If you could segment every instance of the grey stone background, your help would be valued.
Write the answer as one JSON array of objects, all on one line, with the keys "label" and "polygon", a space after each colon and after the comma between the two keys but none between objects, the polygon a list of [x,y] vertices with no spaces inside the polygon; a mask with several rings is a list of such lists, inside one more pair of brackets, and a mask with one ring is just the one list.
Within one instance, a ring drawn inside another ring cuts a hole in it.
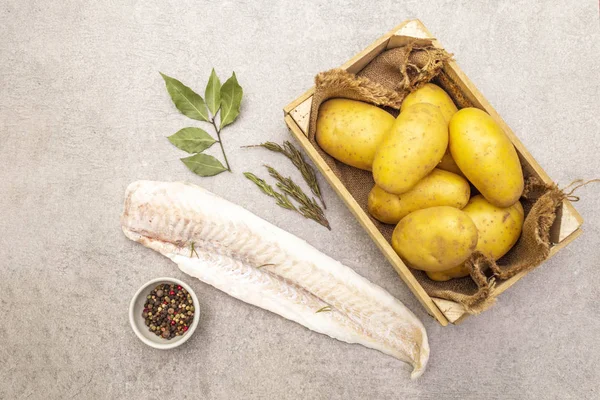
[{"label": "grey stone background", "polygon": [[[340,0],[279,2],[275,1],[69,1],[3,0],[0,4],[0,382],[0,399],[119,398],[138,399],[339,398],[374,399],[599,398],[600,324],[598,316],[600,252],[600,185],[585,187],[576,206],[585,219],[585,235],[503,295],[495,308],[458,326],[443,328],[427,315],[330,187],[322,181],[333,233],[276,206],[240,174],[245,170],[266,175],[261,166],[267,160],[288,175],[297,173],[281,156],[239,146],[290,138],[282,119],[282,107],[310,87],[316,73],[339,65],[406,18],[420,18],[442,42],[546,170],[562,186],[577,178],[599,177],[600,103],[600,33],[597,1],[344,1]],[[422,319],[428,330],[432,352],[429,367],[422,379],[409,381],[407,365],[376,351],[335,341],[261,309],[249,306],[179,272],[169,260],[124,238],[118,224],[125,186],[136,179],[187,180],[222,195],[300,237],[390,291]],[[183,154],[164,138],[182,127],[195,124],[178,113],[170,103],[158,70],[176,77],[202,93],[213,65],[223,80],[235,69],[245,93],[241,118],[223,133],[234,173],[205,179],[192,175],[178,159]],[[186,280],[196,289],[203,310],[199,330],[184,347],[168,352],[153,350],[137,339],[128,325],[127,308],[131,296],[145,281],[165,274]]]}]

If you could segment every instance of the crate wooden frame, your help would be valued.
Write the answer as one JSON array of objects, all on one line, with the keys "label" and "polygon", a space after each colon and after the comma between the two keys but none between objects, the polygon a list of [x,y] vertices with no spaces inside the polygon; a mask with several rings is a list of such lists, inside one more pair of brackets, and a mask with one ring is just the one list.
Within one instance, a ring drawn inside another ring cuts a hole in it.
[{"label": "crate wooden frame", "polygon": [[[335,175],[321,156],[307,138],[310,112],[314,88],[311,88],[284,108],[284,119],[289,129],[333,188],[374,241],[405,283],[425,308],[443,327],[450,323],[457,324],[469,315],[460,304],[452,301],[430,297],[416,279],[409,269],[398,256],[387,241],[341,182]],[[495,110],[453,60],[443,68],[449,77],[459,86],[465,96],[477,107],[487,112],[500,126],[511,140],[518,152],[521,162],[528,173],[537,176],[546,183],[554,183]],[[436,47],[443,47],[430,33],[419,19],[405,21],[381,37],[340,67],[352,73],[357,73],[384,50],[402,46],[409,40],[420,39],[431,39]],[[583,219],[567,199],[559,209],[556,220],[551,230],[551,239],[553,243],[550,253],[551,257],[579,236],[582,232]],[[505,281],[499,281],[491,296],[497,297],[528,273],[522,272]]]}]

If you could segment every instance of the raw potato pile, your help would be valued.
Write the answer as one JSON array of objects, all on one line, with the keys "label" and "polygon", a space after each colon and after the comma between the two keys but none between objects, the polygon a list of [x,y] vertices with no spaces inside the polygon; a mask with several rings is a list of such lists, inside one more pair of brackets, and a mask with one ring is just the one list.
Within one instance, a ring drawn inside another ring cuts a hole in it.
[{"label": "raw potato pile", "polygon": [[[321,105],[317,121],[316,140],[323,150],[343,163],[372,172],[376,184],[369,194],[368,209],[372,216],[383,223],[396,224],[392,238],[392,246],[405,263],[413,268],[425,271],[432,280],[443,281],[469,275],[464,262],[477,250],[496,261],[511,249],[520,236],[524,219],[523,207],[519,201],[524,187],[523,173],[517,153],[509,138],[488,114],[476,108],[458,109],[445,91],[434,84],[428,83],[407,96],[396,119],[378,107],[358,101],[343,99],[331,99]],[[471,185],[480,193],[472,196]]]}]

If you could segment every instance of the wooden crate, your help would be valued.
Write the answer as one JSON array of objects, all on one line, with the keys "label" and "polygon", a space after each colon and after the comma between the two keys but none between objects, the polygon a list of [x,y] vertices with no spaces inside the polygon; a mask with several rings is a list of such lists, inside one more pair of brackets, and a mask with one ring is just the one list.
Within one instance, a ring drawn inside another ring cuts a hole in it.
[{"label": "wooden crate", "polygon": [[[468,316],[461,305],[452,301],[430,297],[395,252],[388,241],[384,237],[337,177],[307,138],[310,112],[314,87],[303,94],[284,108],[284,116],[287,126],[322,173],[377,245],[409,288],[431,315],[445,327],[448,323],[458,323]],[[494,109],[462,71],[455,62],[451,61],[443,68],[449,77],[459,86],[465,96],[477,107],[487,112],[500,126],[512,141],[520,157],[521,162],[527,174],[536,176],[548,184],[553,182]],[[388,49],[402,46],[414,38],[423,39],[432,39],[435,46],[442,47],[419,20],[407,20],[377,40],[340,67],[352,73],[357,73],[379,54]],[[565,200],[558,212],[557,219],[551,230],[551,240],[554,244],[551,249],[550,257],[581,234],[582,218],[569,201]],[[507,280],[498,283],[492,295],[496,297],[522,278],[528,272],[523,272]]]}]

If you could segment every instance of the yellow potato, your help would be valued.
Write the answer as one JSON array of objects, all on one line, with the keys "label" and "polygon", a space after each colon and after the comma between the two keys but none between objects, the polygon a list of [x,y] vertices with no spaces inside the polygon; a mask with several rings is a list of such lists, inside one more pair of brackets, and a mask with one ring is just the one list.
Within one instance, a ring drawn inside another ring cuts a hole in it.
[{"label": "yellow potato", "polygon": [[426,271],[427,276],[431,279],[435,281],[447,281],[454,278],[459,278],[464,277],[469,275],[469,270],[465,267],[464,263],[458,266],[444,271],[440,271],[434,272]]},{"label": "yellow potato", "polygon": [[489,115],[483,111],[475,108],[464,108],[459,111],[451,118],[449,126],[449,147],[452,156],[463,173],[489,202],[499,207],[508,207],[517,202],[523,191],[524,184],[521,166],[516,150],[508,137]]},{"label": "yellow potato", "polygon": [[464,177],[464,175],[452,157],[448,148],[444,154],[441,161],[440,162],[437,166],[437,168],[447,171],[448,171],[461,176]]},{"label": "yellow potato", "polygon": [[468,203],[470,195],[470,185],[465,179],[455,174],[436,168],[408,191],[401,195],[389,194],[375,184],[368,196],[368,210],[373,217],[382,222],[390,224],[395,224],[407,215],[416,210],[437,206],[449,206],[461,209]]},{"label": "yellow potato", "polygon": [[441,113],[437,107],[426,103],[419,103],[405,109],[400,114],[378,148],[373,163],[373,176],[376,184],[389,193],[400,194],[407,192],[419,181],[433,170],[442,158],[448,144],[448,136],[447,125]]},{"label": "yellow potato", "polygon": [[[449,122],[451,118],[458,110],[451,98],[443,89],[436,85],[431,83],[428,83],[409,94],[404,100],[401,106],[401,111],[412,105],[420,103],[428,103],[437,106],[440,110],[446,121]],[[437,167],[438,168],[463,176],[463,175],[447,148],[446,152]]]},{"label": "yellow potato", "polygon": [[[524,211],[520,201],[509,207],[505,208],[496,207],[490,203],[481,195],[475,195],[462,210],[472,219],[478,230],[478,241],[476,250],[493,259],[497,260],[506,254],[514,245],[517,241],[521,233],[524,219]],[[468,269],[462,264],[458,266],[445,271],[435,272],[427,272],[427,274],[432,280],[441,281],[445,281],[454,278],[463,277],[469,275]]]},{"label": "yellow potato", "polygon": [[477,227],[467,214],[460,210],[449,206],[439,206],[415,211],[402,219],[395,228],[392,237],[392,246],[397,253],[410,267],[426,271],[444,271],[463,263],[473,252],[477,244],[478,238]]},{"label": "yellow potato", "polygon": [[428,103],[437,106],[440,110],[446,122],[449,122],[451,118],[458,110],[450,97],[443,89],[436,85],[431,83],[427,83],[418,89],[409,94],[403,101],[401,107],[401,111],[403,111],[407,108],[415,104],[422,103]]},{"label": "yellow potato", "polygon": [[524,211],[522,205],[518,201],[510,207],[504,208],[495,206],[489,202],[481,195],[475,195],[468,203],[463,210],[473,221],[478,229],[479,240],[476,249],[492,259],[497,260],[506,254],[514,245],[520,236],[524,220]]},{"label": "yellow potato", "polygon": [[358,101],[337,98],[326,101],[320,106],[316,128],[316,141],[323,150],[336,159],[351,166],[365,170],[371,170],[375,153],[384,136],[390,129],[394,122],[394,117],[387,112],[373,105]]}]

